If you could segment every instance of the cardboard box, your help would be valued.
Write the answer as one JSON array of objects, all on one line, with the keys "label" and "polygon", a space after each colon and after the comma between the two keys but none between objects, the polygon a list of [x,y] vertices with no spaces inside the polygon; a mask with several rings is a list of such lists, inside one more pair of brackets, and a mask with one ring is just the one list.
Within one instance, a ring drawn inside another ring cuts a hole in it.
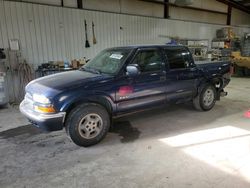
[{"label": "cardboard box", "polygon": [[57,61],[56,63],[58,67],[63,68],[64,66],[64,61]]},{"label": "cardboard box", "polygon": [[80,62],[76,60],[72,60],[71,63],[72,64],[72,68],[76,69],[80,67]]}]

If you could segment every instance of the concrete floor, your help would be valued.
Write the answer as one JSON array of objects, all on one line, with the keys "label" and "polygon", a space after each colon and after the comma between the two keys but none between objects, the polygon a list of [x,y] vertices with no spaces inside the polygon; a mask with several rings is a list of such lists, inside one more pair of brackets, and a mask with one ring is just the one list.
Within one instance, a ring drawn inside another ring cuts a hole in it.
[{"label": "concrete floor", "polygon": [[250,108],[250,79],[234,78],[227,88],[229,95],[217,103],[214,109],[208,112],[197,112],[189,105],[172,106],[142,113],[121,119],[116,122],[114,128],[100,144],[89,148],[82,148],[75,145],[68,139],[63,131],[51,133],[43,133],[29,125],[25,118],[14,108],[0,110],[0,187],[102,187],[122,187],[126,188],[133,187],[195,187],[199,188],[214,187],[238,187],[243,188],[250,187],[250,119],[244,117],[244,113]]}]

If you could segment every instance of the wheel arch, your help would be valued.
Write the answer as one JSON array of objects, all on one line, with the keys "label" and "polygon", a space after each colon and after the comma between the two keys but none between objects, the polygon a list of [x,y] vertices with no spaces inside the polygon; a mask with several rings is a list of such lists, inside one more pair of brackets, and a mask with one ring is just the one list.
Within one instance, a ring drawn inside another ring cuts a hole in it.
[{"label": "wheel arch", "polygon": [[198,93],[196,94],[199,94],[206,85],[210,85],[209,84],[214,86],[217,92],[218,91],[221,89],[223,89],[223,85],[224,85],[223,79],[222,77],[217,75],[218,76],[213,77],[209,79],[204,79],[201,81],[199,86],[198,87]]},{"label": "wheel arch", "polygon": [[223,88],[223,84],[224,85],[222,77],[215,77],[210,80],[210,84],[211,84],[215,87],[217,91]]},{"label": "wheel arch", "polygon": [[111,117],[113,113],[114,109],[114,105],[112,105],[112,104],[108,98],[104,96],[95,96],[95,97],[79,99],[72,101],[66,106],[61,110],[66,112],[66,116],[65,119],[67,119],[67,117],[72,110],[76,107],[83,104],[94,104],[99,105],[107,110],[107,111],[110,116]]}]

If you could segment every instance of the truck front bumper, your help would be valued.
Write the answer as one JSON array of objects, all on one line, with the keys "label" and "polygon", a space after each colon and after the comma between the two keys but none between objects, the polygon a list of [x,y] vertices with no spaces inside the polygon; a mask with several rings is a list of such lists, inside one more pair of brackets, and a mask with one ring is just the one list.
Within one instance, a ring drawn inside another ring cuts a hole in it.
[{"label": "truck front bumper", "polygon": [[30,105],[23,100],[20,105],[20,107],[19,107],[22,114],[27,117],[30,122],[35,126],[43,130],[48,131],[55,131],[63,129],[63,126],[66,113],[64,112],[55,113],[51,114],[46,114],[35,112],[32,108],[31,110]]}]

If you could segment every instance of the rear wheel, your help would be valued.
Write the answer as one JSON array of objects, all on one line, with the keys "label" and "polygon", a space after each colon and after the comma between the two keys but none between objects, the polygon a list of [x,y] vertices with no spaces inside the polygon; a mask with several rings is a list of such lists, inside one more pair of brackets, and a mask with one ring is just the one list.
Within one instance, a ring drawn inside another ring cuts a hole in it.
[{"label": "rear wheel", "polygon": [[206,111],[210,110],[214,107],[216,100],[216,90],[214,86],[212,85],[206,85],[201,91],[199,95],[193,99],[193,103],[194,107],[198,110]]},{"label": "rear wheel", "polygon": [[99,105],[95,104],[84,104],[79,106],[78,106],[74,109],[72,111],[69,115],[66,121],[66,131],[69,136],[75,144],[86,147],[89,146],[94,145],[101,141],[106,135],[109,129],[110,125],[110,120],[109,115],[105,108]]}]

